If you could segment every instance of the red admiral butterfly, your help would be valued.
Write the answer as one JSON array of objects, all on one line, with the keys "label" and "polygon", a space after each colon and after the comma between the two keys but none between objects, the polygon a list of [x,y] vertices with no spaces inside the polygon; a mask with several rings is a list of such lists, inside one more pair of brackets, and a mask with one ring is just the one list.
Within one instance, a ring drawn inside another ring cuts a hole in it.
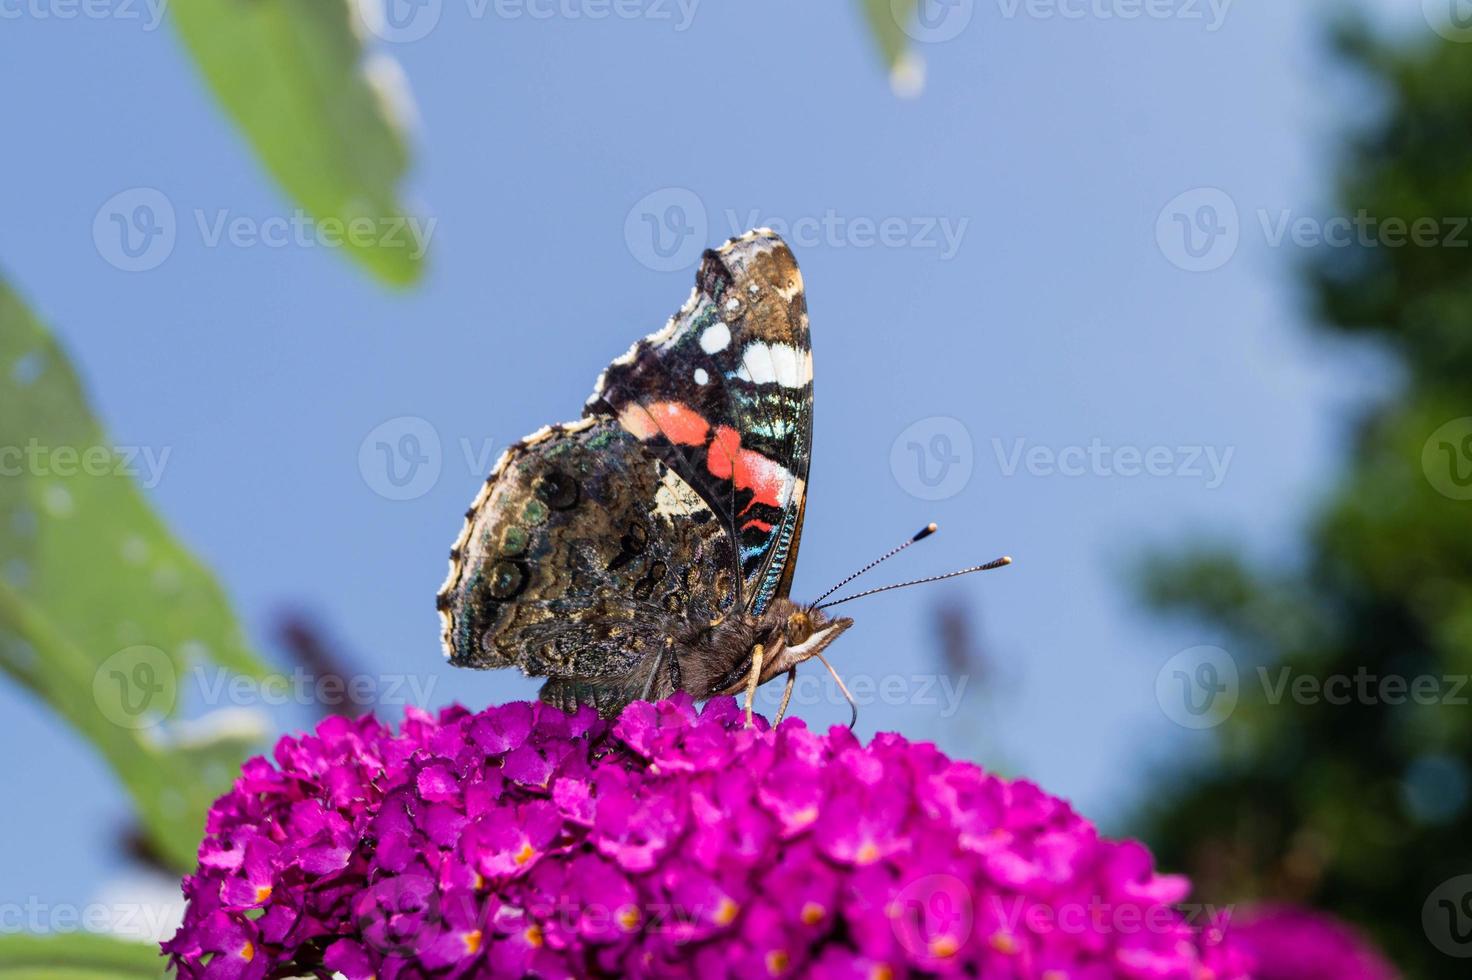
[{"label": "red admiral butterfly", "polygon": [[812,432],[812,360],[803,283],[790,248],[772,231],[758,229],[704,253],[691,297],[660,331],[640,341],[602,373],[579,421],[541,429],[504,452],[471,507],[452,551],[449,577],[437,597],[445,649],[453,665],[480,668],[519,666],[527,675],[548,677],[539,697],[568,711],[586,703],[611,716],[634,699],[661,699],[683,689],[698,699],[747,691],[748,713],[756,686],[787,672],[786,707],[797,665],[821,652],[853,624],[849,618],[830,618],[817,603],[802,606],[788,599],[803,521]]}]

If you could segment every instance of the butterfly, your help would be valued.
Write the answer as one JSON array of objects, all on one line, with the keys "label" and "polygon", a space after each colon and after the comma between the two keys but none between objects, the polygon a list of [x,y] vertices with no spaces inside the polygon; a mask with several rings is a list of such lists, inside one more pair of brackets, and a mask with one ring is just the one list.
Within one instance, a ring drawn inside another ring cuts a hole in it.
[{"label": "butterfly", "polygon": [[691,296],[663,329],[637,342],[600,375],[578,421],[542,428],[505,450],[477,495],[451,552],[449,576],[437,596],[445,652],[452,664],[472,668],[515,667],[545,679],[539,698],[570,712],[586,704],[611,717],[633,700],[659,700],[683,690],[699,700],[746,691],[748,719],[756,686],[786,673],[785,711],[797,665],[822,653],[853,621],[789,599],[805,510],[813,425],[812,353],[803,281],[791,250],[774,232],[760,228],[703,253]]}]

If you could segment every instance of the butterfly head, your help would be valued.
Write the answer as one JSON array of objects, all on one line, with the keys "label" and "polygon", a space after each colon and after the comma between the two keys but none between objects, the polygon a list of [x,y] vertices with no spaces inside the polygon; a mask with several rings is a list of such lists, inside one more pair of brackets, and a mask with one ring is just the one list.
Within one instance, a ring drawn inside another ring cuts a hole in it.
[{"label": "butterfly head", "polygon": [[845,617],[832,617],[818,609],[780,599],[774,601],[761,618],[766,628],[758,632],[765,637],[761,681],[765,682],[818,655],[853,624],[853,619]]},{"label": "butterfly head", "polygon": [[688,689],[702,697],[737,694],[747,687],[758,647],[762,653],[760,683],[764,683],[822,652],[829,644],[852,625],[852,619],[830,617],[821,611],[778,597],[760,615],[748,614],[721,619],[687,641],[680,668]]},{"label": "butterfly head", "polygon": [[796,606],[787,614],[784,630],[784,651],[789,658],[795,658],[795,663],[813,657],[853,624],[853,620],[846,617],[831,617],[822,611],[810,607]]}]

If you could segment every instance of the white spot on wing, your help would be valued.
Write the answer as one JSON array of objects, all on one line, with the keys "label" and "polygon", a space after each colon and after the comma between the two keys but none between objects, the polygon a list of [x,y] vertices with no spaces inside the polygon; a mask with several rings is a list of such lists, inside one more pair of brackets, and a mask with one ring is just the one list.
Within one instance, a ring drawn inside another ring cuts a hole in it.
[{"label": "white spot on wing", "polygon": [[714,354],[724,349],[729,345],[731,338],[730,330],[724,322],[717,322],[705,330],[702,334],[699,342],[702,349],[709,354]]},{"label": "white spot on wing", "polygon": [[785,387],[801,387],[805,382],[800,369],[800,357],[797,351],[791,346],[778,344],[769,346],[770,355],[774,364],[777,382]]},{"label": "white spot on wing", "polygon": [[696,383],[700,385],[708,384],[709,378],[708,372],[703,368],[697,368],[694,372],[693,376]]},{"label": "white spot on wing", "polygon": [[742,359],[742,366],[736,377],[758,384],[778,384],[784,387],[799,388],[811,380],[811,359],[789,345],[755,342],[747,346]]}]

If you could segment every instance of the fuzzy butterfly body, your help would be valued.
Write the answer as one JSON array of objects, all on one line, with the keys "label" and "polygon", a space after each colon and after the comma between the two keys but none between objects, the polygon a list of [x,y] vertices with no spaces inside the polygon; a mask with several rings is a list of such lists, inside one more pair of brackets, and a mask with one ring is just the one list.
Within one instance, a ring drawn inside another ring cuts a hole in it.
[{"label": "fuzzy butterfly body", "polygon": [[691,297],[662,330],[638,342],[602,372],[578,422],[544,428],[506,450],[477,496],[451,554],[450,574],[438,597],[446,653],[455,665],[482,668],[516,666],[532,676],[547,677],[540,697],[567,710],[587,703],[610,715],[632,700],[665,697],[680,689],[702,699],[768,680],[816,654],[851,624],[788,600],[804,512],[812,427],[812,360],[803,283],[791,251],[773,232],[759,229],[704,254]]}]

